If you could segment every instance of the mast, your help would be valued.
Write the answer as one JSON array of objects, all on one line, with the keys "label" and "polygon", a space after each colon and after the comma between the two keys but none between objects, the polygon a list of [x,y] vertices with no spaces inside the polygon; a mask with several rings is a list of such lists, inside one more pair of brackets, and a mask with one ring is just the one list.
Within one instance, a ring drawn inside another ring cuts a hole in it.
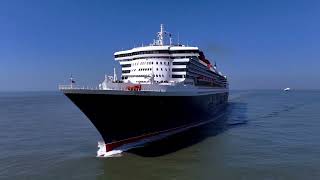
[{"label": "mast", "polygon": [[159,40],[158,39],[159,45],[163,46],[161,45],[164,45],[164,33],[165,33],[163,24],[161,24],[160,27],[160,32],[158,32],[158,36]]},{"label": "mast", "polygon": [[70,78],[70,86],[72,90],[74,83],[75,85],[75,81],[71,73]]},{"label": "mast", "polygon": [[114,82],[118,80],[117,79],[116,69],[114,67],[113,71],[114,69],[113,80]]}]

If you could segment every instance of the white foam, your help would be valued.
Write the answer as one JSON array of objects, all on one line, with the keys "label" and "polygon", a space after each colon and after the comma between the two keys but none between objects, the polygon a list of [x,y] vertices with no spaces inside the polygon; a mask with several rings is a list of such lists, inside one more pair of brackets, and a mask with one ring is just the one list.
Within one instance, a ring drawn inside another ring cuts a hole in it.
[{"label": "white foam", "polygon": [[104,142],[98,142],[98,146],[99,150],[97,152],[97,157],[117,157],[121,156],[121,153],[127,151],[131,149],[142,147],[146,144],[150,142],[151,142],[162,139],[169,136],[180,132],[190,128],[190,127],[186,128],[178,129],[177,130],[169,132],[164,133],[146,138],[142,139],[138,141],[126,144],[125,144],[110,151],[106,151],[106,146]]},{"label": "white foam", "polygon": [[110,151],[107,152],[106,150],[106,146],[104,142],[98,142],[98,148],[99,148],[97,152],[97,157],[117,157],[122,155],[120,154],[124,151],[117,149]]}]

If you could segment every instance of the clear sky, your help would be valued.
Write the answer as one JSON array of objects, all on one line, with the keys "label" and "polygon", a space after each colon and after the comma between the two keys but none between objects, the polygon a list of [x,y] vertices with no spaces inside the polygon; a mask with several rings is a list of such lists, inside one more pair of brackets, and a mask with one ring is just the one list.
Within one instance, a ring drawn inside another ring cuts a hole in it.
[{"label": "clear sky", "polygon": [[206,1],[198,0],[190,1],[186,0],[182,1],[167,0],[155,1],[149,0],[144,1],[74,0],[0,0],[0,91],[57,90],[57,84],[66,83],[71,72],[79,84],[96,85],[104,79],[104,74],[112,74],[113,66],[120,68],[113,58],[114,51],[135,47],[139,45],[151,43],[159,29],[160,22],[164,24],[167,30],[176,35],[179,33],[181,43],[197,46],[204,50],[209,58],[216,61],[219,69],[230,78],[230,89],[276,89],[288,87],[299,89],[320,89],[320,1],[314,0],[234,0]]}]

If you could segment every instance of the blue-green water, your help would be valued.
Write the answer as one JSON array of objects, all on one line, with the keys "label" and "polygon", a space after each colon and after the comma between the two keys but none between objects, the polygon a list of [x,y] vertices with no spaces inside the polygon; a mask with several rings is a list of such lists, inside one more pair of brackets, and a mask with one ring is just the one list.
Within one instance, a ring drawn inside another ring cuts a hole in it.
[{"label": "blue-green water", "polygon": [[[98,133],[85,116],[65,97],[60,93],[55,92],[25,93],[0,93],[0,179],[131,179],[179,179],[183,180],[192,179],[288,179],[320,179],[320,91],[293,91],[289,92],[277,91],[232,91],[229,100],[229,104],[223,116],[215,123],[205,127],[193,130],[188,133],[134,150],[124,153],[122,157],[106,158],[96,158],[97,144],[101,139]],[[115,118],[111,112],[105,116]]]}]

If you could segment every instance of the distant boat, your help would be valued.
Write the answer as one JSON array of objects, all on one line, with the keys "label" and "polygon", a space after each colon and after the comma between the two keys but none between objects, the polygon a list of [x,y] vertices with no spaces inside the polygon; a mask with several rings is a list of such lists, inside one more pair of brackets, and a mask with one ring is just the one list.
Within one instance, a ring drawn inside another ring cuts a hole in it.
[{"label": "distant boat", "polygon": [[290,88],[285,88],[284,91],[290,91]]}]

